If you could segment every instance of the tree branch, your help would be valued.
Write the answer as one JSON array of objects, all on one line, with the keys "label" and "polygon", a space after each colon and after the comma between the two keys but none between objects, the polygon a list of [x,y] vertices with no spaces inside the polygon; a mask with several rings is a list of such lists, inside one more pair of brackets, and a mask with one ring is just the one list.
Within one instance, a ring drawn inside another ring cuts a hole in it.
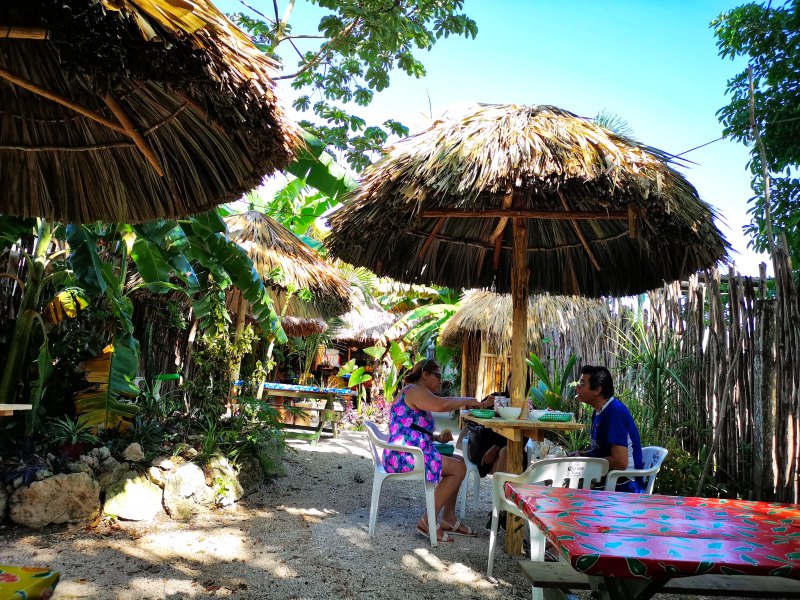
[{"label": "tree branch", "polygon": [[275,77],[274,80],[281,80],[294,78],[316,66],[322,61],[326,54],[335,49],[335,47],[350,35],[355,27],[361,22],[361,18],[357,17],[342,31],[340,35],[332,39],[327,43],[322,46],[315,56],[304,65],[300,70],[293,74]]}]

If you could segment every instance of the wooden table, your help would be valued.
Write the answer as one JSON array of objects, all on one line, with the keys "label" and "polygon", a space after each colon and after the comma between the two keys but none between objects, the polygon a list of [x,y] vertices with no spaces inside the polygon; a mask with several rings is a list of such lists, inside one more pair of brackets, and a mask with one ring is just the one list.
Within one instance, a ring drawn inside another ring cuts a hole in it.
[{"label": "wooden table", "polygon": [[0,404],[0,416],[12,416],[14,411],[32,410],[32,404]]},{"label": "wooden table", "polygon": [[[712,590],[721,587],[727,595],[767,596],[771,591],[785,597],[800,597],[800,583],[791,580],[800,579],[800,507],[791,505],[733,500],[648,495],[555,488],[534,485],[505,483],[505,495],[524,512],[539,531],[540,537],[531,542],[533,548],[544,548],[543,537],[551,542],[574,571],[585,574],[592,588],[603,599],[646,599],[659,592],[674,578],[700,579],[698,575],[721,582],[711,586]],[[543,580],[551,578],[546,572],[562,565],[540,563]],[[749,586],[724,586],[727,580],[754,584]],[[695,586],[695,592],[702,593],[703,588]]]},{"label": "wooden table", "polygon": [[[525,437],[538,442],[543,441],[545,431],[567,432],[583,429],[584,425],[573,421],[567,422],[547,422],[535,420],[507,419],[495,418],[483,419],[475,417],[469,414],[464,414],[463,419],[489,428],[508,439],[506,452],[507,472],[518,474],[522,473],[527,465],[522,465],[522,444]],[[524,533],[524,522],[515,515],[508,514],[506,523],[505,544],[505,550],[510,557],[522,553],[522,540]]]},{"label": "wooden table", "polygon": [[315,386],[309,386],[274,383],[264,383],[264,391],[267,396],[299,398],[300,399],[314,399],[325,400],[325,407],[321,409],[305,407],[300,407],[304,409],[319,412],[319,423],[308,437],[312,444],[316,444],[320,438],[324,425],[329,422],[334,437],[338,437],[338,416],[334,404],[335,399],[343,400],[349,397],[355,397],[356,393],[352,390],[341,388],[322,388]]}]

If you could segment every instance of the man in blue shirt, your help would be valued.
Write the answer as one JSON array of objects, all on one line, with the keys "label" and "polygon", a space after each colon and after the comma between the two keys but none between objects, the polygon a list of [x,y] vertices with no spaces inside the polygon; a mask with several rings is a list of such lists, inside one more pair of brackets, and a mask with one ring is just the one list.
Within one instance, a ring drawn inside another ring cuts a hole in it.
[{"label": "man in blue shirt", "polygon": [[[577,387],[577,398],[594,409],[591,430],[592,446],[580,455],[608,459],[610,470],[642,469],[643,465],[640,435],[637,427],[628,409],[621,401],[614,397],[613,381],[610,373],[606,367],[586,365],[581,369],[581,378]],[[642,493],[642,480],[620,478],[617,485],[617,492]]]}]

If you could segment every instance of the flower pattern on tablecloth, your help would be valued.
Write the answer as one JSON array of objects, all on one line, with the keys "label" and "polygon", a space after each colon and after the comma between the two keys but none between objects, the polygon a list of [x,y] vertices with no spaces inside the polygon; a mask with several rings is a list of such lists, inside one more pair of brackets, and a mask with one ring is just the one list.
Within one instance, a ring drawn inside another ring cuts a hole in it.
[{"label": "flower pattern on tablecloth", "polygon": [[770,575],[800,579],[800,509],[793,505],[737,500],[633,495],[622,493],[578,490],[506,483],[506,494],[546,535],[576,570],[589,574],[628,578],[657,578],[706,574]]},{"label": "flower pattern on tablecloth", "polygon": [[[430,412],[410,408],[405,402],[405,394],[410,386],[406,386],[401,392],[397,400],[392,406],[390,410],[388,444],[404,444],[418,447],[424,452],[426,481],[437,484],[441,478],[442,464],[441,455],[435,447],[432,437],[434,430],[434,419]],[[414,458],[410,453],[392,450],[384,450],[384,469],[390,473],[399,473],[410,472],[414,467]],[[430,436],[411,428],[412,424],[429,431]]]}]

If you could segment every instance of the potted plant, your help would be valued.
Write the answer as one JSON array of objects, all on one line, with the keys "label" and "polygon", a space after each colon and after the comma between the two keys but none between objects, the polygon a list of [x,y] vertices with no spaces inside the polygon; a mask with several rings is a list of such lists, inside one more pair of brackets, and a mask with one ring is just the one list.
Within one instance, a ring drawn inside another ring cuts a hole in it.
[{"label": "potted plant", "polygon": [[533,398],[540,408],[563,411],[570,385],[569,380],[572,376],[577,357],[575,354],[571,354],[565,365],[560,371],[555,367],[552,377],[535,352],[525,361],[533,371],[539,382],[531,386],[528,396]]}]

